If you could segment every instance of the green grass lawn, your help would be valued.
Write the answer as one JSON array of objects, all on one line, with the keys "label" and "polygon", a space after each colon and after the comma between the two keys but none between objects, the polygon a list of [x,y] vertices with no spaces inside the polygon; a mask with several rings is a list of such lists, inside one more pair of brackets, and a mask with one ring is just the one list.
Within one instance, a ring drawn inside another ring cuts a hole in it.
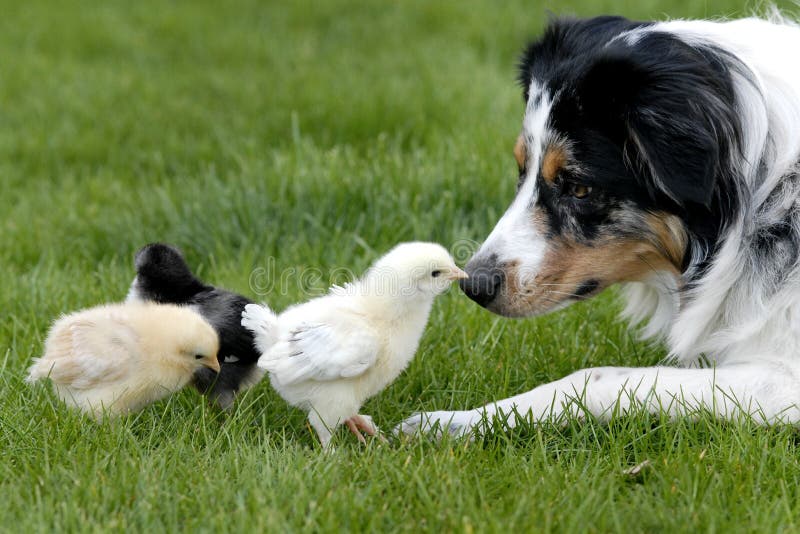
[{"label": "green grass lawn", "polygon": [[[286,407],[265,382],[244,395],[231,415],[216,413],[189,389],[136,415],[100,426],[63,408],[46,387],[31,388],[22,381],[30,358],[39,354],[50,322],[61,313],[124,297],[132,275],[132,254],[143,244],[160,239],[180,246],[203,278],[282,308],[325,286],[318,278],[293,276],[271,290],[256,273],[319,268],[327,276],[343,266],[359,271],[397,242],[421,238],[456,247],[462,264],[474,242],[484,238],[513,195],[516,172],[511,152],[523,110],[513,71],[518,50],[543,27],[547,11],[582,14],[619,13],[635,18],[702,17],[743,14],[739,1],[597,0],[478,2],[467,1],[149,2],[0,2],[0,511],[1,531],[323,531],[649,531],[775,531],[800,529],[800,448],[796,430],[719,422],[707,417],[678,422],[638,413],[606,425],[591,421],[498,432],[477,443],[412,441],[363,447],[340,432],[335,455],[322,454],[300,412]],[[468,408],[532,388],[587,365],[652,365],[664,356],[663,348],[640,344],[615,318],[619,307],[612,293],[549,317],[517,322],[492,316],[454,290],[437,301],[419,353],[407,372],[363,409],[387,429],[417,410]],[[635,478],[623,472],[646,459],[652,464]]]}]

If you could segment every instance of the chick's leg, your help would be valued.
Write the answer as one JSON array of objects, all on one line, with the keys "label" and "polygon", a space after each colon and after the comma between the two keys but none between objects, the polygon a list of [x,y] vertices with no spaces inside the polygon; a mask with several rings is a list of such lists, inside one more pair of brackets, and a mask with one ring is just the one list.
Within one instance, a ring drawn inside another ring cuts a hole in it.
[{"label": "chick's leg", "polygon": [[326,450],[330,450],[330,444],[332,436],[332,428],[329,428],[320,416],[318,412],[314,410],[310,410],[308,419],[310,424],[317,434],[322,446]]}]

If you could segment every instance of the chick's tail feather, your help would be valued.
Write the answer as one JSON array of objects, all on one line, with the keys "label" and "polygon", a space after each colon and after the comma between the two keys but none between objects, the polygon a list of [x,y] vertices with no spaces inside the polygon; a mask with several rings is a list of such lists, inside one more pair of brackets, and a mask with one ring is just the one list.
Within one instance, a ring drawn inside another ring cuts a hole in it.
[{"label": "chick's tail feather", "polygon": [[265,305],[253,304],[247,304],[242,314],[241,325],[253,333],[255,347],[262,355],[269,351],[276,342],[278,334],[278,322],[276,314]]},{"label": "chick's tail feather", "polygon": [[25,379],[26,383],[33,383],[48,376],[53,364],[47,365],[42,358],[35,358],[32,360],[32,364],[28,369],[28,373]]}]

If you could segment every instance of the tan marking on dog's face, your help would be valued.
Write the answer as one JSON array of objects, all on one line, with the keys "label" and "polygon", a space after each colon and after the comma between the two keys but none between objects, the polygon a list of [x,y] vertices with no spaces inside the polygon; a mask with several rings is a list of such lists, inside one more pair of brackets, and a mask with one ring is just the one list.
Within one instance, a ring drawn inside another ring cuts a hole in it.
[{"label": "tan marking on dog's face", "polygon": [[520,171],[521,172],[525,169],[527,161],[527,152],[524,140],[524,138],[521,134],[517,139],[513,152]]},{"label": "tan marking on dog's face", "polygon": [[676,272],[680,272],[684,259],[688,238],[682,223],[678,217],[661,212],[656,213],[649,213],[647,216],[647,223],[656,239],[662,250],[662,254],[670,263],[674,267]]},{"label": "tan marking on dog's face", "polygon": [[568,155],[566,149],[560,145],[552,145],[547,148],[542,158],[541,177],[549,184],[553,184],[560,171],[566,167],[568,160]]},{"label": "tan marking on dog's face", "polygon": [[[655,272],[667,272],[679,278],[686,244],[686,236],[678,218],[664,213],[647,214],[646,223],[649,229],[641,238],[603,236],[589,244],[580,243],[568,236],[551,237],[548,241],[548,249],[542,262],[534,272],[525,272],[525,265],[518,262],[510,262],[505,265],[505,286],[499,297],[491,305],[492,310],[503,315],[520,317],[546,313],[578,300],[583,300],[599,293],[615,283],[631,281],[642,281]],[[597,282],[596,288],[586,295],[576,296],[575,291],[587,282]],[[540,227],[544,217],[534,215],[534,225]]]}]

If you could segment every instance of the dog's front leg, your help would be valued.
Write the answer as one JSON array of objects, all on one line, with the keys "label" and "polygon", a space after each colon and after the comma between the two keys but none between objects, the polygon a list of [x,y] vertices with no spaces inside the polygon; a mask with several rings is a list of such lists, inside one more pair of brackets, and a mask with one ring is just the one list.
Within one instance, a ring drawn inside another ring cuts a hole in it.
[{"label": "dog's front leg", "polygon": [[706,369],[662,367],[630,368],[594,368],[578,371],[560,380],[540,386],[528,392],[472,410],[448,412],[444,411],[418,413],[401,423],[396,430],[407,434],[434,431],[460,436],[481,430],[482,423],[497,415],[511,427],[517,425],[517,417],[528,417],[535,421],[556,420],[567,412],[579,416],[587,412],[606,421],[615,413],[624,413],[634,405],[654,413],[664,412],[674,417],[690,415],[699,411],[707,411],[724,418],[734,418],[745,413],[761,422],[800,423],[800,384],[792,367],[769,362],[759,362],[724,366]]}]

